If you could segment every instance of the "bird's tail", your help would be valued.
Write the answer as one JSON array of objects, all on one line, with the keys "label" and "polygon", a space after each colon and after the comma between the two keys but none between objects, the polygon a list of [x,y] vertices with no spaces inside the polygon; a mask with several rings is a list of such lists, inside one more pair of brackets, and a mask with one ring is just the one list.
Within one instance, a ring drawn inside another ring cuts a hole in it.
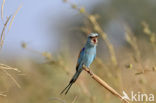
[{"label": "bird's tail", "polygon": [[[68,92],[72,85],[76,81],[79,76],[82,70],[80,70],[76,72],[70,81],[69,84],[66,87],[65,89],[62,90],[62,92],[60,94],[63,94],[65,92],[65,96]],[[66,91],[66,92],[65,91]]]}]

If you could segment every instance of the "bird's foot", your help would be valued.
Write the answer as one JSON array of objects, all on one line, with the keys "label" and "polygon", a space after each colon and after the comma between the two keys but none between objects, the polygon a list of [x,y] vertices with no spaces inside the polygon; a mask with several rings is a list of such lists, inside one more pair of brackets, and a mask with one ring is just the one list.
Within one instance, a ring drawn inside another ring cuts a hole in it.
[{"label": "bird's foot", "polygon": [[84,64],[83,66],[83,70],[84,68],[86,72],[87,71],[91,76],[93,76],[93,72],[88,68],[90,67],[86,67]]},{"label": "bird's foot", "polygon": [[92,77],[93,74],[92,70],[90,70],[89,68],[89,72]]}]

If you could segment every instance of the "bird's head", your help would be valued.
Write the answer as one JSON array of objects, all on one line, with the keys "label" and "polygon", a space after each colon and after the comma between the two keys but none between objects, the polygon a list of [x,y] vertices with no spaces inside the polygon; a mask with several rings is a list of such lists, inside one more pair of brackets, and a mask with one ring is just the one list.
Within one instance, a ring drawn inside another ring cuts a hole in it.
[{"label": "bird's head", "polygon": [[87,45],[88,44],[91,46],[96,46],[98,42],[98,38],[97,40],[98,36],[98,34],[96,33],[92,33],[88,35]]}]

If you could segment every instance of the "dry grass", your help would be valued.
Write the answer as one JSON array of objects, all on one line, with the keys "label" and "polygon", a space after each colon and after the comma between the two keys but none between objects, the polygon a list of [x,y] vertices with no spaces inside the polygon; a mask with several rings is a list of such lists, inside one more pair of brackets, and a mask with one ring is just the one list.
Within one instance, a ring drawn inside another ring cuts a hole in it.
[{"label": "dry grass", "polygon": [[[37,54],[39,57],[44,58],[43,63],[40,63],[36,60],[29,59],[28,60],[20,60],[19,63],[15,63],[20,69],[9,66],[5,64],[0,63],[0,74],[1,72],[0,81],[0,91],[7,91],[5,92],[0,92],[0,101],[3,103],[48,103],[52,102],[69,103],[121,103],[122,97],[120,93],[124,90],[129,94],[132,91],[139,91],[143,93],[151,93],[156,94],[155,81],[156,66],[155,61],[155,55],[150,55],[156,51],[153,45],[155,45],[155,33],[150,30],[148,23],[144,22],[142,23],[143,27],[143,32],[149,38],[150,44],[149,44],[144,40],[138,38],[128,25],[125,25],[125,40],[129,46],[129,48],[125,47],[115,50],[112,44],[107,35],[97,21],[99,16],[90,14],[87,11],[84,7],[79,7],[75,4],[67,0],[63,1],[69,3],[72,8],[76,10],[88,19],[84,22],[84,26],[80,27],[80,28],[86,35],[91,32],[96,32],[100,34],[102,39],[105,43],[109,52],[111,61],[104,61],[102,57],[97,57],[91,67],[95,68],[94,73],[90,72],[87,68],[85,69],[91,76],[96,82],[93,81],[89,78],[83,72],[79,79],[72,88],[68,95],[64,97],[59,95],[60,92],[65,85],[72,76],[74,71],[73,68],[75,64],[69,52],[63,51],[56,54],[52,54],[47,51],[43,51],[43,52],[30,48],[26,43],[22,43],[22,47],[35,55]],[[14,19],[21,7],[21,4],[13,15],[8,17],[5,22],[1,34],[1,42],[0,44],[2,48],[4,40],[6,29],[8,33],[14,20]],[[5,18],[3,16],[3,11],[5,0],[3,0],[3,3],[1,7],[1,17],[4,22]],[[18,75],[21,71],[25,74],[24,76]],[[150,49],[144,47],[149,47],[153,47],[153,51]],[[100,85],[96,85],[98,81]],[[17,89],[17,87],[21,88],[23,89]],[[127,99],[124,101],[128,103]],[[100,87],[106,88],[107,90],[104,89]],[[114,52],[118,50],[120,52]]]},{"label": "dry grass", "polygon": [[0,92],[0,96],[2,97],[6,97],[7,96],[6,93],[5,95],[6,91],[4,92]]},{"label": "dry grass", "polygon": [[83,69],[87,72],[88,72],[89,75],[98,83],[110,92],[114,95],[121,99],[122,100],[126,103],[130,103],[125,99],[123,99],[121,95],[115,90],[104,81],[99,77],[92,72],[91,73],[90,69],[84,66],[83,65]]},{"label": "dry grass", "polygon": [[21,88],[20,84],[16,81],[16,79],[6,70],[11,70],[15,71],[19,73],[21,72],[19,69],[15,68],[9,66],[4,64],[0,64],[0,70],[1,70],[14,82],[18,88]]},{"label": "dry grass", "polygon": [[0,49],[1,49],[4,43],[5,33],[5,31],[7,27],[7,25],[11,17],[10,15],[8,18],[7,16],[7,19],[2,30],[0,40]]},{"label": "dry grass", "polygon": [[[8,70],[12,71],[11,70],[18,72],[18,73],[22,71],[18,70],[20,69],[14,68],[5,64],[0,63],[0,73],[2,71],[5,75],[6,73],[6,77],[7,75],[15,84],[18,88],[22,88],[21,87],[20,85],[17,81],[8,71]],[[7,18],[5,22],[1,33],[0,42],[0,49],[2,49],[4,42],[6,31],[9,21],[10,21],[9,27],[8,30],[9,32],[12,23],[14,19],[16,14],[18,13],[16,12],[12,18],[12,20],[10,15],[8,18],[7,16]],[[3,0],[3,2],[1,6],[1,17],[2,21],[4,21],[4,17],[3,12],[4,11],[3,8],[4,10],[5,0]],[[0,96],[5,97],[8,95],[4,94],[7,92],[2,92],[1,91]],[[11,19],[11,21],[9,20]]]},{"label": "dry grass", "polygon": [[4,8],[5,0],[3,0],[3,2],[1,6],[1,18],[3,22],[3,14]]},{"label": "dry grass", "polygon": [[[12,17],[10,14],[9,18],[8,16],[5,22],[1,33],[0,44],[0,50],[2,47],[4,42],[5,36],[6,32],[5,34],[7,28],[8,30],[7,33],[10,31],[11,27],[12,24],[15,18],[15,17],[20,9],[21,9],[22,5],[20,5],[13,15]],[[3,12],[5,1],[6,0],[3,0],[3,2],[1,8],[1,18],[3,22],[4,20],[3,16]],[[10,21],[9,27],[8,25],[9,21]],[[8,28],[6,27],[8,26]]]},{"label": "dry grass", "polygon": [[0,64],[0,69],[7,70],[13,70],[17,72],[21,72],[18,68],[14,68],[4,64]]},{"label": "dry grass", "polygon": [[69,1],[64,1],[67,2],[71,5],[72,8],[78,11],[82,14],[90,21],[90,26],[91,24],[93,29],[91,30],[90,31],[87,27],[86,29],[84,28],[81,29],[88,32],[86,33],[88,34],[92,32],[96,32],[100,34],[102,38],[105,42],[110,54],[110,58],[112,62],[112,65],[113,63],[116,67],[117,65],[117,61],[115,52],[114,48],[107,35],[103,30],[97,21],[97,15],[93,15],[88,13],[89,12],[86,12],[84,7],[79,7],[75,4]]},{"label": "dry grass", "polygon": [[75,103],[78,97],[79,96],[75,96],[74,101],[73,99],[72,103]]},{"label": "dry grass", "polygon": [[19,11],[22,7],[22,5],[20,5],[15,12],[12,17],[8,28],[8,33],[10,31],[12,24],[15,18],[15,17]]}]

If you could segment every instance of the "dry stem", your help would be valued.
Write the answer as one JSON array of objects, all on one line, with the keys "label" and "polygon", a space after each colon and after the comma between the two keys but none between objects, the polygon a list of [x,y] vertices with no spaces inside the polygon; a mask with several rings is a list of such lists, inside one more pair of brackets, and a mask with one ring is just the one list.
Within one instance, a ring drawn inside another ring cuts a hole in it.
[{"label": "dry stem", "polygon": [[89,74],[90,74],[91,77],[102,86],[114,95],[121,99],[122,100],[126,103],[130,103],[125,99],[123,99],[121,95],[110,86],[104,81],[99,77],[93,73],[91,72],[90,71],[87,67],[83,66],[83,69]]}]

